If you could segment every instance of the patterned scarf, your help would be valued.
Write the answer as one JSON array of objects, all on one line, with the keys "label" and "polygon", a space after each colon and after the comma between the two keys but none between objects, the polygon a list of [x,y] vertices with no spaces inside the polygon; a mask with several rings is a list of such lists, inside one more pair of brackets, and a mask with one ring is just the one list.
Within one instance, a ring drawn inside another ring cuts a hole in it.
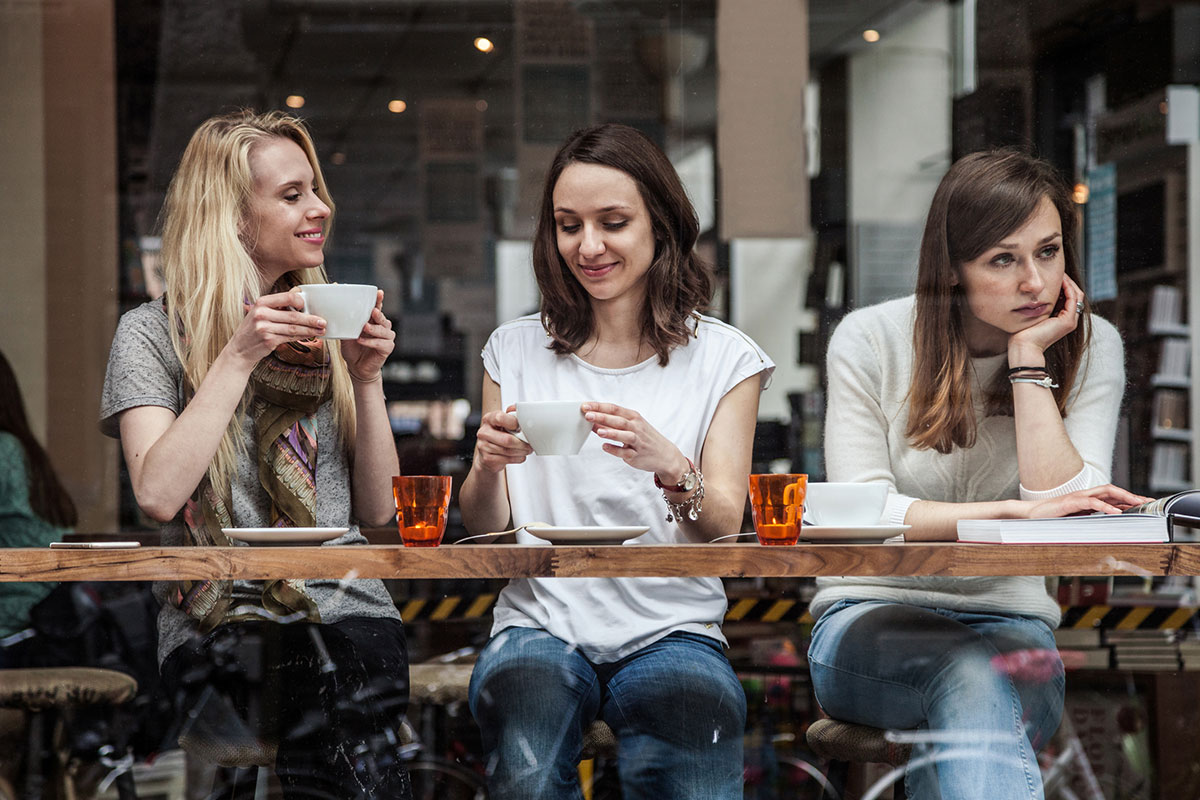
[{"label": "patterned scarf", "polygon": [[[317,409],[332,396],[329,354],[322,340],[285,343],[258,363],[249,378],[252,394],[249,406],[258,456],[258,477],[271,502],[270,517],[271,527],[313,527],[316,521]],[[322,621],[315,603],[306,592],[303,580],[269,580],[264,583],[259,606],[232,605],[232,581],[228,580],[177,581],[171,596],[174,604],[197,621],[203,634],[226,622],[261,619],[265,616],[286,620]],[[230,546],[230,541],[222,529],[233,525],[227,499],[219,497],[206,477],[185,507],[184,518],[193,546]]]}]

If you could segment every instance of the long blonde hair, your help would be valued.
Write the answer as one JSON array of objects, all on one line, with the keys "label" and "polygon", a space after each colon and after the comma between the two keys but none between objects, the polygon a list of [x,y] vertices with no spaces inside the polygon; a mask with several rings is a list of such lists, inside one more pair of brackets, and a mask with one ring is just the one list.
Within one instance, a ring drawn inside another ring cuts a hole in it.
[{"label": "long blonde hair", "polygon": [[[162,212],[162,257],[171,343],[182,365],[188,394],[202,383],[210,367],[246,316],[243,303],[260,297],[260,275],[243,238],[244,225],[254,186],[249,155],[256,148],[279,136],[295,142],[305,153],[314,173],[315,193],[331,210],[325,226],[328,233],[334,210],[311,137],[301,119],[276,111],[261,114],[246,110],[208,119],[194,132],[169,186]],[[231,420],[208,469],[208,479],[220,497],[227,497],[238,453],[246,451],[240,423],[246,399]],[[337,346],[330,346],[333,410],[342,439],[348,450],[354,443],[355,421],[352,388],[345,363]],[[290,272],[282,278],[278,290],[305,283],[328,283],[324,266]]]}]

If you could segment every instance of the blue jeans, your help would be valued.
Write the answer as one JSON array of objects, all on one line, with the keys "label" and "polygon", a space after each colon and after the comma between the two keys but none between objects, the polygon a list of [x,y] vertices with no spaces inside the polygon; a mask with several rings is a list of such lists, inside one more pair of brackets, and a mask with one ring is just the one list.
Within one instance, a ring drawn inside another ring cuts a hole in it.
[{"label": "blue jeans", "polygon": [[[933,744],[916,748],[906,778],[909,798],[953,800],[972,798],[1043,798],[1043,788],[1035,754],[1058,727],[1062,712],[1065,679],[1051,629],[1041,620],[1006,614],[965,612],[876,601],[840,601],[824,613],[814,627],[808,658],[815,694],[824,711],[836,719],[888,729],[918,729],[931,735]],[[921,755],[932,756],[933,766],[914,766]]]},{"label": "blue jeans", "polygon": [[472,675],[469,694],[470,708],[480,728],[489,767],[489,789],[491,800],[555,800],[582,797],[577,771],[584,731],[596,718],[608,723],[619,743],[619,773],[625,800],[739,800],[742,796],[742,740],[746,715],[745,694],[718,641],[691,633],[675,632],[615,663],[592,664],[577,648],[540,629],[513,627],[496,634],[481,653]]}]

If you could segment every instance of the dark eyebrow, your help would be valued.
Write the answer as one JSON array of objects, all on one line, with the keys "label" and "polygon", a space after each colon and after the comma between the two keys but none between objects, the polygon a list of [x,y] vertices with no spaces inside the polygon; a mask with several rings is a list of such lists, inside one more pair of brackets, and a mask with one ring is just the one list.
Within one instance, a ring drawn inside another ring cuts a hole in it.
[{"label": "dark eyebrow", "polygon": [[[1060,231],[1053,232],[1038,242],[1038,245],[1043,245],[1048,243],[1057,238],[1061,238],[1062,235]],[[1014,243],[1003,243],[1003,242],[993,246],[996,248],[1010,250],[1017,249],[1018,245]]]},{"label": "dark eyebrow", "polygon": [[[606,213],[619,210],[630,210],[631,207],[621,204],[617,204],[598,209],[598,213]],[[555,213],[575,214],[576,212],[569,208],[559,206],[554,209]]]}]

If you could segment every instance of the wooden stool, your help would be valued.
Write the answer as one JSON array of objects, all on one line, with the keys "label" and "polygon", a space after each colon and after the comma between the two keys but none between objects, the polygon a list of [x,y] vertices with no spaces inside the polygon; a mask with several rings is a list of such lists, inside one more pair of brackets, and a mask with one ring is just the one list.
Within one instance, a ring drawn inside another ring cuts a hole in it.
[{"label": "wooden stool", "polygon": [[[138,682],[127,674],[113,670],[87,667],[54,667],[50,668],[26,668],[0,670],[0,708],[16,709],[27,713],[27,760],[24,780],[19,797],[37,800],[56,795],[73,798],[76,790],[71,775],[55,763],[54,735],[60,724],[65,725],[64,711],[85,706],[115,706],[125,703],[136,694]],[[128,800],[136,796],[130,773],[126,773],[116,779],[121,800]],[[47,775],[52,775],[59,785],[52,789],[47,788]]]},{"label": "wooden stool", "polygon": [[[843,794],[850,763],[880,763],[901,768],[908,760],[911,753],[911,745],[893,742],[888,740],[883,729],[826,718],[815,720],[808,728],[805,736],[807,744],[815,754],[832,762],[828,777],[835,785],[839,794]],[[902,786],[902,776],[897,782],[897,786]]]}]

